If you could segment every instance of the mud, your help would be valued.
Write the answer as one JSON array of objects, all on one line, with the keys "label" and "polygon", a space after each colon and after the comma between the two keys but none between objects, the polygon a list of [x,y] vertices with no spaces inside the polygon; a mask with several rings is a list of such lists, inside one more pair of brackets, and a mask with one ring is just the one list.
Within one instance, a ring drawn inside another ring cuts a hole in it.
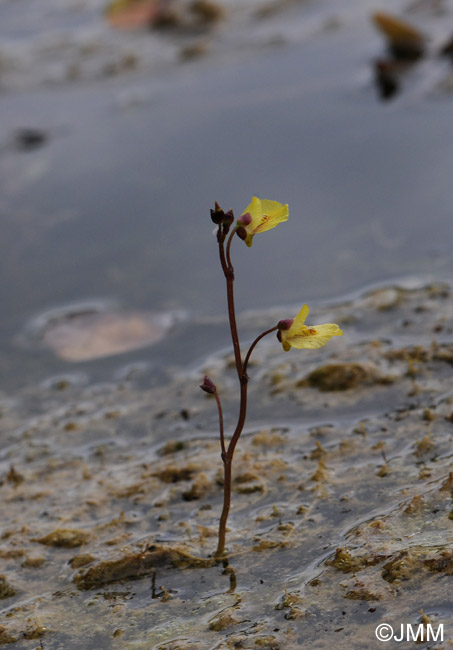
[{"label": "mud", "polygon": [[[197,388],[205,372],[215,381],[224,405],[227,436],[232,428],[237,407],[236,380],[228,352],[218,352],[160,386],[148,390],[129,379],[100,385],[30,386],[14,395],[1,395],[1,489],[3,524],[0,544],[2,612],[0,643],[17,649],[42,648],[151,648],[158,650],[250,648],[356,648],[373,647],[375,626],[381,622],[452,626],[453,522],[453,396],[451,387],[453,338],[451,288],[445,283],[418,288],[382,288],[350,301],[315,309],[319,321],[338,322],[346,335],[318,351],[284,352],[273,337],[260,343],[250,369],[250,416],[235,456],[232,505],[227,540],[229,562],[213,561],[222,495],[222,480],[215,402]],[[268,312],[241,315],[240,328],[243,334],[267,328],[279,315]],[[387,380],[344,382],[344,369],[373,368],[370,376]],[[329,379],[328,383],[306,382],[313,373]]]}]

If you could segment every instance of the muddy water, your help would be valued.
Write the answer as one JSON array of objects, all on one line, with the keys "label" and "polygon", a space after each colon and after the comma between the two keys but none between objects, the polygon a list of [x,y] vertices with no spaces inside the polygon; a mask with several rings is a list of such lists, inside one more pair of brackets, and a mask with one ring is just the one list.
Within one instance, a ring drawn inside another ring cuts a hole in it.
[{"label": "muddy water", "polygon": [[[272,648],[327,647],[354,648],[377,647],[373,630],[384,621],[399,630],[400,623],[444,625],[446,638],[453,625],[451,596],[453,491],[451,370],[453,349],[451,287],[442,284],[421,289],[386,288],[349,302],[315,311],[314,320],[339,322],[347,336],[316,352],[283,353],[276,339],[263,342],[250,369],[250,418],[235,457],[233,506],[228,531],[229,567],[212,561],[222,489],[214,402],[200,393],[196,383],[206,371],[220,387],[229,431],[238,405],[230,353],[218,353],[200,362],[200,366],[173,378],[164,388],[143,389],[134,375],[107,385],[82,386],[69,382],[21,391],[2,403],[2,517],[5,522],[0,549],[4,576],[2,641],[21,648],[153,648]],[[264,329],[277,315],[258,313],[242,318],[241,332]]]},{"label": "muddy water", "polygon": [[[38,19],[34,2],[21,23],[14,5],[4,4],[0,44],[5,57],[0,102],[0,175],[2,236],[0,250],[2,321],[0,328],[0,374],[4,387],[26,384],[67,369],[49,356],[27,350],[27,325],[49,310],[91,301],[114,301],[118,310],[187,311],[195,319],[224,312],[224,294],[220,289],[215,247],[210,236],[209,208],[215,200],[241,213],[254,194],[290,203],[291,222],[256,243],[253,252],[239,247],[234,259],[242,279],[237,295],[239,309],[335,297],[369,283],[411,274],[430,274],[443,278],[452,274],[451,254],[450,130],[451,98],[448,87],[452,64],[437,54],[449,33],[451,4],[398,5],[399,11],[430,36],[428,55],[403,77],[401,91],[391,102],[382,103],[374,83],[373,61],[386,53],[385,43],[370,22],[371,3],[352,8],[334,3],[287,3],[265,18],[257,16],[258,4],[251,4],[245,15],[232,5],[221,23],[203,35],[211,44],[205,55],[189,62],[166,56],[166,47],[181,48],[180,38],[200,38],[193,34],[112,31],[94,5],[81,4],[57,11],[50,2],[47,15]],[[136,68],[111,70],[116,55],[126,45],[137,58]],[[68,66],[78,56],[84,64],[79,76],[52,76],[56,68]],[[24,129],[36,129],[43,139],[30,142]],[[87,372],[96,374],[99,367],[89,366]]]},{"label": "muddy water", "polygon": [[[63,8],[29,1],[28,13],[3,3],[0,25],[0,223],[1,322],[0,327],[0,520],[0,642],[13,648],[147,648],[172,650],[218,648],[380,647],[373,633],[378,623],[445,626],[445,648],[453,637],[451,589],[453,546],[451,256],[451,63],[437,54],[450,33],[452,3],[382,3],[381,9],[398,10],[430,36],[427,56],[403,76],[399,94],[384,104],[374,84],[373,59],[385,55],[385,45],[368,20],[372,3],[249,3],[226,3],[223,21],[203,33],[116,33],[105,24],[100,3],[77,3]],[[211,562],[222,495],[215,405],[197,389],[205,371],[220,386],[228,432],[234,426],[237,392],[224,313],[224,296],[208,214],[214,200],[241,213],[253,194],[290,202],[290,220],[247,250],[239,241],[234,251],[241,333],[246,341],[311,300],[314,322],[339,322],[346,334],[321,351],[284,354],[275,339],[261,343],[251,367],[249,420],[236,456],[233,503],[228,536],[229,566]],[[199,58],[187,62],[186,48],[199,47]],[[368,293],[363,286],[372,282],[381,287]],[[287,314],[274,305],[295,304]]]}]

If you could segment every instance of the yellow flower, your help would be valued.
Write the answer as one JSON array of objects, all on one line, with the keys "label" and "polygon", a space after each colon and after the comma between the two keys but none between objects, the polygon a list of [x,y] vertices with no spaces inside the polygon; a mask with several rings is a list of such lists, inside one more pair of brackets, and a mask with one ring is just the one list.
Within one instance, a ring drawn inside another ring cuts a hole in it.
[{"label": "yellow flower", "polygon": [[289,351],[291,347],[302,349],[316,349],[323,346],[334,336],[340,336],[344,334],[337,324],[324,324],[312,326],[307,326],[304,324],[309,312],[309,307],[304,305],[297,316],[293,319],[281,320],[278,325],[279,329],[277,335],[285,351]]},{"label": "yellow flower", "polygon": [[244,240],[247,246],[251,247],[254,235],[268,230],[287,220],[289,213],[288,204],[284,205],[276,201],[262,200],[254,196],[250,204],[241,215],[237,222],[238,228],[237,233],[240,238]]}]

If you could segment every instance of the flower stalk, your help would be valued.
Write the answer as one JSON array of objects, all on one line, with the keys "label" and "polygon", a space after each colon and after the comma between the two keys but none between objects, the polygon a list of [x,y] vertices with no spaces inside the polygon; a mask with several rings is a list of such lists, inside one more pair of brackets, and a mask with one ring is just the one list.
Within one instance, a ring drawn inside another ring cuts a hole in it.
[{"label": "flower stalk", "polygon": [[219,522],[218,541],[214,557],[219,560],[226,557],[225,551],[227,523],[231,505],[232,469],[234,453],[245,424],[247,411],[247,395],[249,378],[247,372],[249,362],[254,349],[261,339],[273,332],[277,332],[277,338],[282,344],[284,350],[288,351],[291,347],[316,349],[322,346],[333,336],[343,334],[338,326],[333,324],[327,324],[311,327],[305,326],[305,320],[308,314],[308,307],[304,305],[296,318],[283,319],[276,325],[266,330],[257,336],[242,359],[235,312],[234,291],[235,272],[231,259],[231,246],[235,235],[246,243],[248,247],[252,246],[254,235],[267,231],[288,219],[288,206],[274,201],[263,200],[253,197],[252,201],[236,222],[235,226],[229,231],[234,221],[233,211],[224,212],[217,203],[211,213],[211,219],[217,226],[217,240],[221,267],[225,277],[229,326],[233,347],[236,370],[240,387],[240,396],[238,421],[227,445],[225,438],[222,406],[217,389],[213,382],[206,376],[200,387],[209,394],[214,395],[218,409],[221,455],[224,471],[223,506]]}]

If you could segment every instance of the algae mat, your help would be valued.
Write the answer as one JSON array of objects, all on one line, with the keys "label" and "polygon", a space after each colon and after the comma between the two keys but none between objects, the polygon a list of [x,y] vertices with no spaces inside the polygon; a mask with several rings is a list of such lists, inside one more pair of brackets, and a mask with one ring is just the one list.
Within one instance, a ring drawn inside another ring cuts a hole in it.
[{"label": "algae mat", "polygon": [[[258,648],[380,648],[375,626],[387,622],[399,633],[401,623],[443,631],[444,637],[417,647],[453,648],[453,440],[453,311],[450,285],[440,284],[416,288],[385,287],[344,303],[315,310],[314,320],[340,323],[346,336],[323,349],[304,354],[284,353],[273,340],[264,341],[250,369],[250,417],[235,457],[233,498],[228,537],[229,563],[212,561],[222,494],[215,403],[197,389],[204,372],[208,372],[222,392],[228,432],[237,409],[235,378],[230,355],[220,352],[157,388],[145,389],[132,378],[109,384],[83,386],[66,380],[1,395],[1,484],[2,509],[0,598],[1,602],[0,644],[17,649],[115,648],[160,650]],[[265,328],[276,319],[269,313],[242,315],[241,330],[246,333]]]}]

